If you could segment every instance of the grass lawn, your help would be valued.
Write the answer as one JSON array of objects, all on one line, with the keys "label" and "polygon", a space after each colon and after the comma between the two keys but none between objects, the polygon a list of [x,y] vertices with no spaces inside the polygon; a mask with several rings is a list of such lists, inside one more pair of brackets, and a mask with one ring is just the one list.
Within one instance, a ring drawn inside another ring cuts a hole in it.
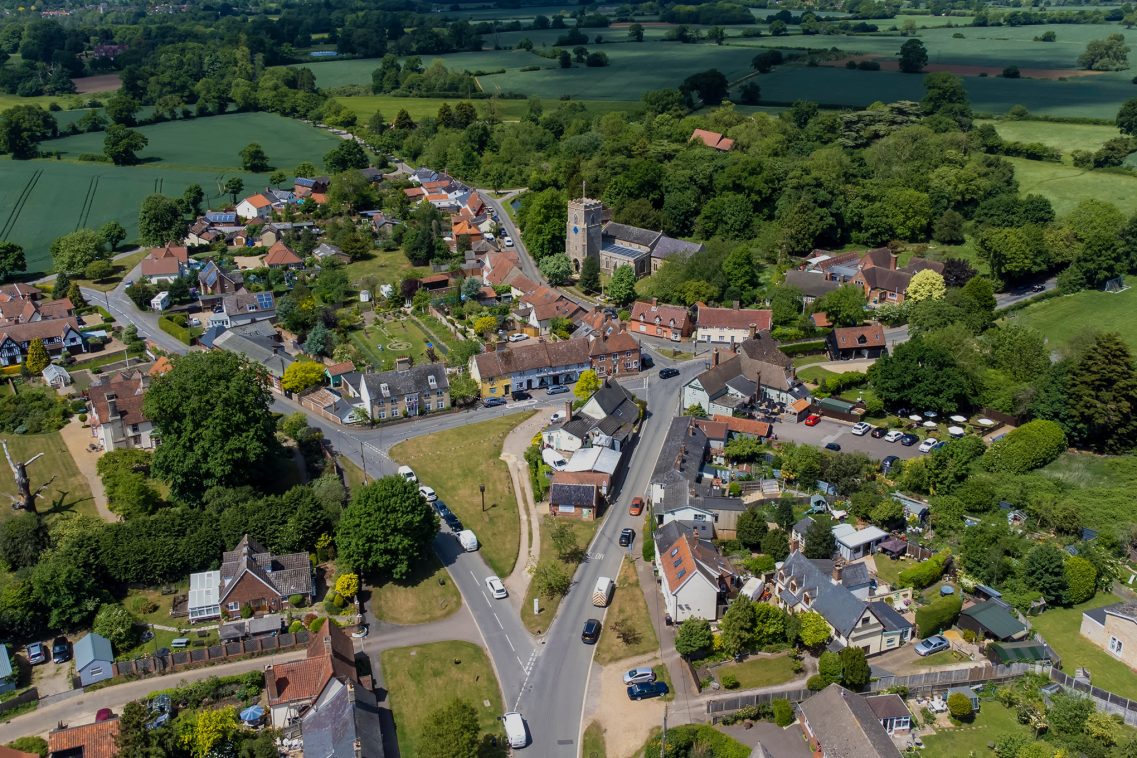
[{"label": "grass lawn", "polygon": [[405,272],[414,271],[417,277],[429,275],[429,269],[415,269],[401,250],[387,251],[376,249],[370,251],[361,259],[351,263],[343,268],[350,282],[355,282],[367,275],[374,275],[383,283],[390,283],[397,280]]},{"label": "grass lawn", "polygon": [[[190,642],[186,650],[191,650],[197,647],[216,645],[220,642],[217,630],[209,630],[206,637],[199,637],[196,631],[189,628],[187,623],[187,628],[182,632],[154,629],[155,639],[144,643],[139,643],[133,647],[116,652],[116,659],[121,660],[130,660],[164,647],[170,648],[172,641],[179,638],[188,638]],[[135,631],[140,634],[144,630],[140,627],[135,627]],[[167,619],[166,623],[170,623],[171,619]]]},{"label": "grass lawn", "polygon": [[[55,432],[45,434],[27,435],[0,435],[6,441],[13,460],[26,462],[36,455],[42,453],[41,457],[29,466],[27,470],[32,490],[36,490],[54,476],[54,480],[43,493],[42,499],[37,499],[37,508],[49,523],[66,513],[79,513],[98,517],[97,511],[88,481],[79,470],[60,434]],[[14,478],[9,474],[0,477],[0,493],[17,495]],[[11,502],[4,497],[5,507],[0,510],[4,515],[0,520],[10,518],[14,512],[8,506]]]},{"label": "grass lawn", "polygon": [[[120,602],[135,618],[139,623],[151,623],[177,627],[179,620],[170,616],[170,610],[175,594],[164,595],[157,589],[144,589],[142,590],[131,590]],[[155,610],[145,614],[135,611],[133,605],[134,601],[140,597],[148,599],[154,604]],[[175,586],[184,591],[188,588],[188,579]]]},{"label": "grass lawn", "polygon": [[1021,159],[1007,158],[1014,165],[1015,177],[1019,182],[1021,195],[1037,193],[1050,199],[1057,216],[1067,215],[1081,200],[1096,199],[1115,204],[1127,217],[1137,210],[1137,178],[1075,168],[1067,165]]},{"label": "grass lawn", "polygon": [[839,374],[817,366],[811,366],[796,372],[798,378],[805,382],[818,383],[831,377],[837,376]]},{"label": "grass lawn", "polygon": [[899,582],[899,574],[903,571],[917,564],[915,561],[907,557],[894,561],[879,553],[874,556],[878,578],[895,588]]},{"label": "grass lawn", "polygon": [[822,354],[823,355],[804,356],[794,357],[793,362],[796,369],[818,363],[827,362],[830,360],[829,356]]},{"label": "grass lawn", "polygon": [[[501,692],[486,653],[479,646],[466,642],[449,641],[387,650],[380,654],[384,680],[388,690],[401,754],[410,758],[419,754],[417,749],[423,726],[432,712],[455,698],[464,699],[476,709],[483,734],[481,757],[504,756],[504,729],[497,720],[505,712]],[[488,737],[492,734],[498,735],[498,748],[490,748]]]},{"label": "grass lawn", "polygon": [[787,655],[774,658],[753,658],[739,664],[731,664],[720,667],[715,670],[719,680],[727,674],[733,674],[739,679],[740,689],[749,689],[780,684],[792,680],[796,675],[792,669],[792,659]]},{"label": "grass lawn", "polygon": [[[111,261],[114,270],[112,276],[106,279],[95,281],[72,277],[71,282],[76,283],[81,287],[106,292],[115,288],[122,280],[148,253],[150,249],[145,249],[119,259]],[[93,302],[89,305],[97,305],[105,307],[106,303]],[[47,285],[54,284],[53,278]]]},{"label": "grass lawn", "polygon": [[972,721],[959,728],[937,728],[937,734],[920,737],[926,746],[920,753],[921,758],[955,758],[972,755],[989,755],[987,744],[1003,733],[1016,732],[1033,737],[1032,730],[1019,724],[1015,712],[1001,705],[997,700],[982,701],[979,713],[975,714]]},{"label": "grass lawn", "polygon": [[1097,151],[1106,141],[1122,136],[1117,127],[1109,126],[1057,123],[1034,121],[976,121],[975,128],[987,123],[993,123],[1000,137],[1006,140],[1028,143],[1037,142],[1060,149],[1063,153],[1063,163],[1072,165],[1072,160],[1069,154],[1076,150]]},{"label": "grass lawn", "polygon": [[341,455],[336,458],[343,469],[344,469],[350,492],[354,493],[365,484],[364,477],[364,473],[362,469],[345,456]]},{"label": "grass lawn", "polygon": [[604,736],[604,732],[599,722],[594,721],[588,725],[584,732],[582,744],[582,755],[592,758],[606,758],[606,753]]},{"label": "grass lawn", "polygon": [[429,316],[417,316],[416,321],[433,335],[432,342],[438,347],[440,353],[448,353],[455,343],[459,341],[444,323],[435,317]]},{"label": "grass lawn", "polygon": [[[549,598],[538,595],[532,582],[530,583],[522,607],[521,618],[527,629],[532,633],[546,630],[552,622],[561,601],[561,597]],[[540,525],[540,548],[541,560],[558,560],[551,539],[551,533],[556,520],[553,516],[546,516]],[[566,519],[566,522],[573,526],[582,552],[590,542],[601,522],[595,520],[587,522],[576,519]],[[561,561],[562,566],[572,577],[578,564],[571,561]],[[535,597],[540,597],[540,614],[533,614],[533,601]],[[598,645],[603,644],[605,635],[613,634],[606,627],[601,634],[601,640]],[[575,591],[591,592],[592,588],[580,586]],[[601,612],[597,608],[597,617]]]},{"label": "grass lawn", "polygon": [[[617,589],[606,617],[607,629],[597,644],[594,660],[602,666],[627,658],[639,656],[659,649],[659,643],[653,627],[634,563],[626,559],[622,563],[616,583]],[[634,644],[627,644],[619,639],[612,629],[612,624],[620,620],[630,628],[640,632],[640,640]]]},{"label": "grass lawn", "polygon": [[[505,578],[512,572],[519,551],[520,523],[517,503],[506,463],[500,457],[503,438],[515,427],[532,416],[532,412],[526,412],[419,437],[401,443],[390,449],[391,458],[414,469],[421,483],[431,486],[468,529],[473,530],[478,537],[483,555],[497,575]],[[480,484],[485,484],[486,512],[482,513]]]},{"label": "grass lawn", "polygon": [[[411,319],[403,319],[371,325],[352,331],[351,336],[355,343],[373,363],[377,369],[381,370],[385,360],[393,361],[396,356],[409,355],[414,358],[415,363],[430,362],[425,353],[427,343],[433,340]],[[392,344],[409,344],[409,347],[391,348]]]},{"label": "grass lawn", "polygon": [[669,702],[675,700],[675,690],[667,665],[662,663],[652,667],[658,681],[662,681],[667,684],[669,692],[665,695],[660,696],[660,701]]},{"label": "grass lawn", "polygon": [[[461,595],[438,558],[431,552],[427,559],[416,565],[410,577],[400,581],[388,581],[381,585],[372,588],[372,610],[379,620],[404,625],[427,623],[445,618],[457,611],[461,605]],[[439,579],[443,580],[445,584],[439,585]]]},{"label": "grass lawn", "polygon": [[954,651],[946,650],[926,657],[921,661],[915,661],[915,665],[932,666],[947,665],[964,662],[970,659]]},{"label": "grass lawn", "polygon": [[1066,608],[1051,607],[1040,615],[1031,619],[1034,628],[1062,658],[1062,669],[1070,675],[1078,667],[1088,668],[1093,673],[1093,685],[1124,697],[1137,699],[1137,679],[1128,667],[1081,635],[1079,631],[1083,611],[1120,602],[1120,598],[1108,593],[1100,593],[1085,603]]},{"label": "grass lawn", "polygon": [[1132,349],[1137,348],[1137,288],[1114,294],[1098,291],[1085,291],[1032,305],[1020,312],[1015,319],[1019,325],[1032,326],[1049,339],[1052,346],[1064,345],[1089,329],[1119,332]]}]

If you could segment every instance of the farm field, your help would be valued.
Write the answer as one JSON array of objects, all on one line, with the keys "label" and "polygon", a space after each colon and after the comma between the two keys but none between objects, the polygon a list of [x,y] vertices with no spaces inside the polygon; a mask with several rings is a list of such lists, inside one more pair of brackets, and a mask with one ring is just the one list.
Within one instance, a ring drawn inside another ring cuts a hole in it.
[{"label": "farm field", "polygon": [[217,172],[168,170],[121,167],[104,164],[84,164],[49,161],[7,161],[2,164],[6,181],[0,185],[0,240],[11,241],[23,246],[27,260],[28,274],[46,271],[51,268],[50,247],[55,238],[82,228],[97,229],[108,221],[117,220],[128,232],[123,248],[138,236],[138,215],[142,200],[151,193],[158,192],[178,198],[187,186],[198,182],[206,192],[206,205],[228,203],[228,196],[218,196],[217,185],[225,180],[225,174]]},{"label": "farm field", "polygon": [[1028,143],[1037,142],[1063,150],[1063,164],[1071,164],[1069,153],[1076,150],[1097,151],[1105,141],[1122,136],[1116,127],[1031,121],[999,121],[995,122],[977,121],[976,126],[986,123],[993,123],[998,133],[1003,139]]},{"label": "farm field", "polygon": [[1118,332],[1133,350],[1137,350],[1137,289],[1130,289],[1117,294],[1095,291],[1085,291],[1035,304],[1019,312],[1015,320],[1018,324],[1035,328],[1048,338],[1052,347],[1063,346],[1080,333],[1087,330]]},{"label": "farm field", "polygon": [[[458,97],[448,98],[405,98],[374,96],[370,97],[359,96],[335,98],[343,105],[357,114],[359,120],[365,122],[378,110],[390,121],[400,109],[406,109],[412,119],[418,120],[425,117],[434,117],[444,102],[452,105],[463,98]],[[617,101],[578,101],[585,105],[589,116],[595,116],[618,110],[637,110],[640,106],[638,100],[629,102]],[[528,110],[528,100],[520,99],[501,100],[505,120],[519,120]],[[544,100],[546,114],[556,109],[560,102],[553,100]]]},{"label": "farm field", "polygon": [[[219,117],[174,121],[136,128],[149,139],[149,145],[138,153],[147,167],[179,167],[233,171],[241,171],[239,151],[252,142],[259,142],[274,167],[289,171],[304,160],[322,166],[323,156],[342,142],[340,138],[296,120],[267,113],[234,113]],[[102,131],[57,139],[45,144],[43,149],[61,151],[64,158],[75,158],[84,153],[102,153],[105,136]]]},{"label": "farm field", "polygon": [[1137,212],[1137,178],[1121,175],[1079,169],[1060,164],[1022,159],[1009,158],[1015,169],[1015,176],[1019,181],[1021,194],[1037,193],[1049,198],[1058,217],[1068,213],[1082,200],[1091,198],[1113,203],[1127,216]]}]

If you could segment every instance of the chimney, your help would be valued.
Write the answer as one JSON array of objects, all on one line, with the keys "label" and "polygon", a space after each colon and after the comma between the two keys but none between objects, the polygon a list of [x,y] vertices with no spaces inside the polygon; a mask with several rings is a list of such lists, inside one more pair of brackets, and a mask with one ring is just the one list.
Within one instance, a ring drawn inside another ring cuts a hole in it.
[{"label": "chimney", "polygon": [[486,352],[496,352],[497,348],[496,342],[488,341],[486,344]]},{"label": "chimney", "polygon": [[108,410],[108,420],[112,420],[120,418],[120,415],[117,409],[117,399],[112,398],[107,400]]},{"label": "chimney", "polygon": [[752,340],[756,338],[757,325],[752,322],[749,326],[749,338]]},{"label": "chimney", "polygon": [[689,432],[692,437],[696,436],[696,428],[694,424],[692,424],[689,428]]},{"label": "chimney", "polygon": [[658,298],[656,297],[652,297],[651,299],[651,303],[652,307],[656,307],[658,304]]},{"label": "chimney", "polygon": [[733,304],[732,309],[736,311],[740,310],[740,301],[733,301]]},{"label": "chimney", "polygon": [[496,341],[496,350],[501,351],[506,350],[508,346],[506,340],[498,338]]},{"label": "chimney", "polygon": [[401,371],[409,370],[411,367],[411,360],[409,356],[398,356],[396,359],[396,370]]},{"label": "chimney", "polygon": [[796,552],[798,552],[799,546],[798,540],[795,538],[791,540],[790,548],[791,552],[791,555]]},{"label": "chimney", "polygon": [[713,350],[712,366],[716,368],[719,364],[719,352],[716,348],[715,350]]},{"label": "chimney", "polygon": [[565,411],[565,415],[566,421],[570,420],[572,416],[572,400],[566,401],[564,409]]},{"label": "chimney", "polygon": [[272,353],[274,356],[278,354],[278,349],[275,345],[272,349]]},{"label": "chimney", "polygon": [[835,566],[832,573],[832,577],[834,582],[839,582],[842,580],[843,570],[843,566]]}]

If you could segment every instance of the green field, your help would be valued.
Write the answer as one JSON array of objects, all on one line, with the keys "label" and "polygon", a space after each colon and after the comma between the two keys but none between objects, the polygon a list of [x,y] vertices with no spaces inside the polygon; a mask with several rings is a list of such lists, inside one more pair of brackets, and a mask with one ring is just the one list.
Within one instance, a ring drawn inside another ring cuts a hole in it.
[{"label": "green field", "polygon": [[1015,320],[1019,324],[1035,328],[1048,338],[1052,347],[1061,347],[1073,338],[1088,330],[1119,332],[1133,350],[1137,350],[1137,289],[1131,289],[1115,294],[1098,291],[1084,291],[1033,305],[1019,312]]},{"label": "green field", "polygon": [[[425,117],[434,117],[444,102],[452,105],[462,98],[405,98],[374,96],[372,97],[345,97],[335,98],[343,105],[356,113],[360,120],[365,122],[377,111],[381,112],[387,120],[393,119],[400,109],[406,109],[412,119],[418,120]],[[615,110],[633,111],[640,107],[638,100],[629,102],[615,101],[581,101],[586,107],[590,116],[602,115]],[[528,101],[521,99],[502,100],[505,120],[519,120],[528,110]],[[560,104],[554,101],[545,101],[544,106],[547,112],[554,110]]]},{"label": "green field", "polygon": [[1049,198],[1058,216],[1066,215],[1083,199],[1096,199],[1112,203],[1128,216],[1137,211],[1137,178],[1124,175],[1085,170],[1054,163],[1011,158],[1010,162],[1014,165],[1016,178],[1019,182],[1021,194],[1037,193]]},{"label": "green field", "polygon": [[1013,121],[991,122],[978,121],[977,126],[987,123],[994,123],[997,132],[1003,139],[1028,143],[1037,142],[1060,149],[1063,153],[1063,163],[1071,164],[1069,153],[1076,150],[1096,151],[1108,140],[1122,136],[1116,127],[1031,121]]},{"label": "green field", "polygon": [[[255,140],[261,145],[274,167],[289,171],[303,161],[310,161],[319,167],[323,165],[323,156],[341,143],[341,139],[330,133],[295,120],[268,113],[235,113],[218,117],[174,121],[136,128],[149,139],[149,145],[137,154],[147,167],[172,167],[224,171],[241,171],[240,150]],[[43,144],[43,150],[62,151],[64,158],[74,158],[83,153],[102,153],[105,134],[98,132],[62,138]],[[257,180],[246,177],[246,184]]]}]

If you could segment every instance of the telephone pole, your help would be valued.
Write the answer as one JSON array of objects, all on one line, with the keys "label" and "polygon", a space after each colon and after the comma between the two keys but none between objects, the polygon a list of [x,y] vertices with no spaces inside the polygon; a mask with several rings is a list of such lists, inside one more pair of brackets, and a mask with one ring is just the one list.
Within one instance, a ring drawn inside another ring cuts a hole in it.
[{"label": "telephone pole", "polygon": [[665,703],[665,708],[663,728],[661,743],[661,758],[665,758],[666,750],[667,714],[668,716],[667,706]]}]

